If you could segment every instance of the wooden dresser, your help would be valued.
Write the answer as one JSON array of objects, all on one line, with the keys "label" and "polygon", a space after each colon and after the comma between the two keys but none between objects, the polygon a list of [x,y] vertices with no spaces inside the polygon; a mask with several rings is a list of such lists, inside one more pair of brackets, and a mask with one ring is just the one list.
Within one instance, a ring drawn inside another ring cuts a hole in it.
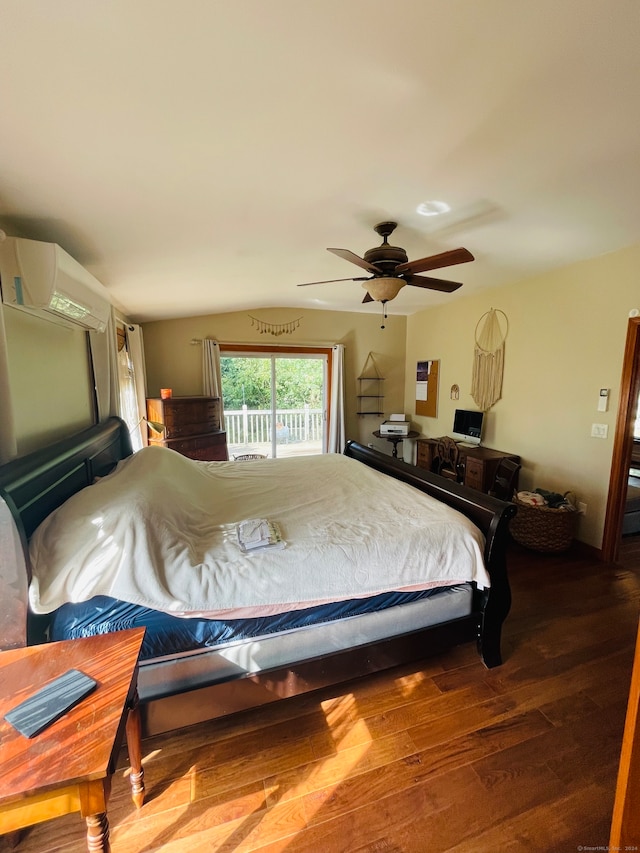
[{"label": "wooden dresser", "polygon": [[225,432],[220,429],[220,397],[190,396],[189,397],[147,398],[147,420],[163,424],[165,428],[163,433],[158,433],[149,426],[149,444],[163,446],[173,449],[190,458],[203,461],[226,461],[228,456]]},{"label": "wooden dresser", "polygon": [[[480,491],[487,493],[492,486],[496,470],[500,460],[507,458],[519,462],[521,458],[517,455],[480,446],[476,447],[463,447],[459,445],[460,460],[464,467],[464,484]],[[423,438],[417,440],[417,454],[416,465],[427,470],[431,470],[436,448],[437,439]]]}]

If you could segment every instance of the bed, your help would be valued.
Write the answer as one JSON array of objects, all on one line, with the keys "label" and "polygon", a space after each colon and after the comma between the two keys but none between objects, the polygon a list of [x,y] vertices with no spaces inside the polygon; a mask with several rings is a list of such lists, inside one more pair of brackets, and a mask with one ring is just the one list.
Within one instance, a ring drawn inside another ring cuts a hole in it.
[{"label": "bed", "polygon": [[[3,560],[3,625],[19,622],[29,643],[146,624],[148,645],[140,661],[139,686],[143,733],[149,736],[433,655],[456,644],[475,641],[485,666],[501,664],[500,637],[511,602],[506,563],[507,530],[516,507],[350,441],[343,456],[249,462],[196,463],[164,448],[132,455],[126,426],[116,417],[0,467],[0,503],[11,516],[18,557],[12,571]],[[287,547],[267,553],[239,555],[235,521],[258,514],[277,517]],[[146,484],[145,465],[170,482],[166,498],[158,484],[125,496],[131,522],[119,541],[122,515],[107,529],[114,493],[120,494],[121,483]],[[70,579],[60,568],[41,570],[41,560],[55,552],[63,564],[74,549],[83,554],[82,572]],[[100,548],[65,540],[94,520],[100,507]],[[158,573],[156,555],[164,547],[173,554],[182,548],[184,562]],[[302,490],[294,493],[277,485],[276,467],[291,469]],[[462,553],[453,557],[448,540],[460,528],[464,534]],[[216,581],[214,597],[202,594],[225,571],[231,576],[230,592]],[[431,527],[441,539],[424,548],[417,537]],[[320,483],[326,480],[334,500],[330,507],[320,503]],[[347,480],[360,485],[362,508],[345,488]],[[188,488],[177,485],[177,472],[185,468],[192,479]],[[150,524],[144,522],[145,493],[160,500],[150,504]],[[152,536],[140,551],[139,542],[156,529],[164,530],[161,544]],[[435,573],[423,579],[419,565],[430,562]],[[236,577],[246,574],[249,582],[238,596]],[[186,526],[195,538],[178,546]],[[201,535],[212,547],[204,555],[197,536]],[[265,612],[263,594],[277,589]],[[307,516],[305,529],[297,515],[304,503]],[[67,513],[86,509],[84,521]],[[384,533],[381,545],[372,535],[378,529]],[[153,581],[147,562],[163,581]],[[213,508],[201,513],[200,505],[210,501]],[[302,540],[312,551],[297,551]],[[231,569],[220,558],[231,555]],[[285,587],[276,571],[288,578]]]}]

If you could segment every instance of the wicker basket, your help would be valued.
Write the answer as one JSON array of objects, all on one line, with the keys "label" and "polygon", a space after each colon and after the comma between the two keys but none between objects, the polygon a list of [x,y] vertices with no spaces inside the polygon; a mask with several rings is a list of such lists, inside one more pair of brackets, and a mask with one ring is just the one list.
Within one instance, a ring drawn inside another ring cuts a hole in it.
[{"label": "wicker basket", "polygon": [[573,541],[578,515],[576,511],[527,504],[514,497],[513,501],[518,509],[516,514],[510,523],[510,533],[515,541],[527,548],[541,552],[554,553],[568,550]]}]

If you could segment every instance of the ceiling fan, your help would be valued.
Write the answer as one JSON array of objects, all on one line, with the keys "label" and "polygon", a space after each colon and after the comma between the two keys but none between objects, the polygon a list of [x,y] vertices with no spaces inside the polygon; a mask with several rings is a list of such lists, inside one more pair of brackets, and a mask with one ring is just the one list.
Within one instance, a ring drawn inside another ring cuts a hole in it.
[{"label": "ceiling fan", "polygon": [[363,258],[346,249],[328,248],[330,252],[368,271],[371,275],[344,279],[309,282],[297,286],[303,286],[344,281],[360,281],[367,292],[362,302],[380,301],[384,304],[395,298],[402,287],[409,285],[449,293],[458,289],[463,284],[428,276],[420,276],[415,274],[475,260],[474,256],[465,248],[455,249],[410,262],[404,249],[390,245],[387,239],[397,226],[397,222],[381,222],[373,228],[383,239],[383,243],[378,247],[366,251]]}]

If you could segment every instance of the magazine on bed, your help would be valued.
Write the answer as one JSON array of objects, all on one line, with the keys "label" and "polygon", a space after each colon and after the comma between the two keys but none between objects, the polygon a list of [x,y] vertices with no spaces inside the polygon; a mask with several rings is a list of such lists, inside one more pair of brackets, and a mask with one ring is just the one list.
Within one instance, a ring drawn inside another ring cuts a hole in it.
[{"label": "magazine on bed", "polygon": [[263,518],[242,520],[237,526],[237,534],[240,547],[245,554],[258,550],[273,549],[283,549],[286,544],[282,538],[280,528],[276,523]]}]

